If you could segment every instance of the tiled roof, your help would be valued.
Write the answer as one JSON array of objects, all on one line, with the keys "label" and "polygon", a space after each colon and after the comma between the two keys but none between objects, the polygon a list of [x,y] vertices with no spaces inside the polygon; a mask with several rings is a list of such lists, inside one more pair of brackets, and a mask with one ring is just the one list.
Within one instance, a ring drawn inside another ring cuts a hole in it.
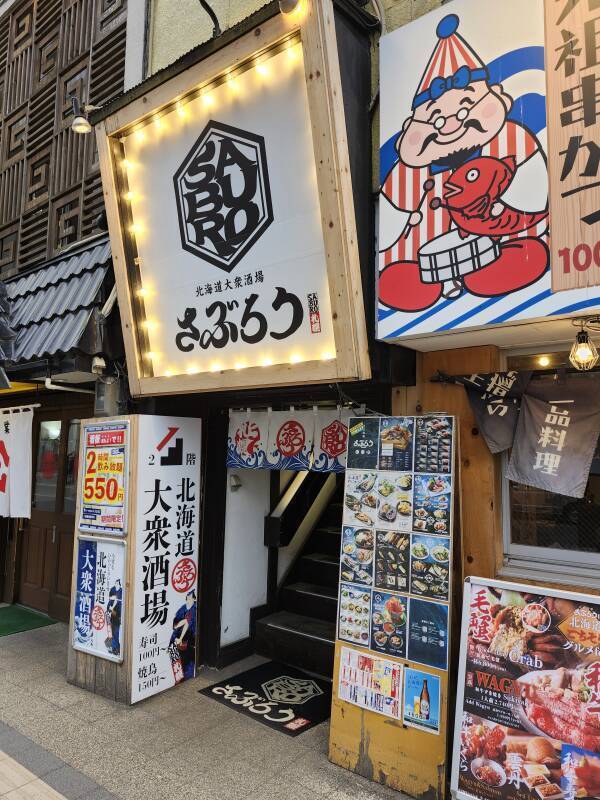
[{"label": "tiled roof", "polygon": [[100,306],[100,290],[110,265],[110,243],[105,239],[94,246],[36,270],[26,275],[6,281],[11,310],[10,325],[17,334],[14,345],[13,362],[28,361],[64,353],[77,348],[94,312]]}]

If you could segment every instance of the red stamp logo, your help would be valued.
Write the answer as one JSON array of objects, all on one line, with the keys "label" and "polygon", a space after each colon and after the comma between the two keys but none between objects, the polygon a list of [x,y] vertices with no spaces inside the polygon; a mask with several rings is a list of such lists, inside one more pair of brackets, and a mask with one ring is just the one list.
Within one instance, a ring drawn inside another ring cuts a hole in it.
[{"label": "red stamp logo", "polygon": [[105,613],[103,609],[100,605],[95,605],[92,610],[90,618],[90,621],[93,628],[98,631],[102,630],[105,626]]},{"label": "red stamp logo", "polygon": [[348,431],[346,426],[340,420],[335,420],[322,430],[320,447],[322,451],[326,453],[330,458],[334,458],[345,452],[347,445],[347,439]]},{"label": "red stamp logo", "polygon": [[195,586],[197,578],[197,568],[195,562],[189,558],[183,558],[176,563],[173,569],[171,577],[171,584],[176,591],[182,593],[187,592]]},{"label": "red stamp logo", "polygon": [[277,434],[276,441],[277,447],[283,456],[288,457],[296,455],[301,451],[304,446],[306,439],[305,431],[302,425],[298,422],[293,420],[289,420],[282,425]]}]

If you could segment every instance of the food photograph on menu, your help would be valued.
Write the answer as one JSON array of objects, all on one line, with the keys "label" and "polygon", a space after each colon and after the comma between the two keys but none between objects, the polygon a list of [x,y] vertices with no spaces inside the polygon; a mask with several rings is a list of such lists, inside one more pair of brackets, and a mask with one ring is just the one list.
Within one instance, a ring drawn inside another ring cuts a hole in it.
[{"label": "food photograph on menu", "polygon": [[466,793],[491,800],[498,797],[538,800],[570,800],[587,797],[600,797],[600,606],[586,601],[540,594],[474,583],[470,586],[463,706],[459,748],[458,788]]},{"label": "food photograph on menu", "polygon": [[452,498],[452,492],[450,475],[414,475],[415,482],[413,498],[413,531],[432,533],[443,536],[450,532],[450,514]]},{"label": "food photograph on menu", "polygon": [[451,417],[416,417],[416,423],[414,472],[426,473],[433,472],[450,473],[452,466],[452,427],[453,421]]},{"label": "food photograph on menu", "polygon": [[401,658],[405,657],[406,649],[407,600],[405,596],[373,591],[371,622],[371,649],[380,652]]},{"label": "food photograph on menu", "polygon": [[409,573],[410,535],[398,532],[377,530],[375,533],[376,541],[374,587],[382,589],[393,590],[407,590],[409,581]]},{"label": "food photograph on menu", "polygon": [[342,582],[340,586],[338,634],[338,638],[350,642],[367,647],[369,646],[369,629],[371,606],[371,594],[362,587],[352,585]]},{"label": "food photograph on menu", "polygon": [[375,524],[380,503],[380,499],[376,491],[377,473],[373,471],[348,470],[346,476],[343,519],[344,525],[354,525],[371,526]]},{"label": "food photograph on menu", "polygon": [[410,550],[411,566],[410,594],[445,600],[449,598],[449,573],[450,543],[448,538],[413,534]]},{"label": "food photograph on menu", "polygon": [[380,472],[377,479],[376,492],[378,502],[377,513],[377,526],[391,530],[410,531],[412,526],[412,498],[413,478],[412,474],[401,474],[390,472]]},{"label": "food photograph on menu", "polygon": [[359,528],[344,526],[342,536],[341,578],[345,581],[371,586],[373,582],[374,534],[372,530],[367,528]]},{"label": "food photograph on menu", "polygon": [[379,454],[379,470],[412,471],[413,463],[414,418],[410,417],[390,417],[381,419]]}]

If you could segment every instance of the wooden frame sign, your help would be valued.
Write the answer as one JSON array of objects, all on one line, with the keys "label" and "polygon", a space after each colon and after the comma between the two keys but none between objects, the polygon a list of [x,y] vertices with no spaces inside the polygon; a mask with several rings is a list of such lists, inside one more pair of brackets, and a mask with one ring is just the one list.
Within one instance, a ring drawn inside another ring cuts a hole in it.
[{"label": "wooden frame sign", "polygon": [[597,84],[600,77],[600,21],[598,0],[557,3],[545,0],[546,69],[547,91],[549,169],[550,184],[552,291],[556,291],[600,285],[600,147],[600,119]]},{"label": "wooden frame sign", "polygon": [[279,14],[112,113],[96,126],[101,168],[132,395],[140,396],[308,383],[369,379],[370,371],[348,151],[332,0],[304,0],[294,14]]}]

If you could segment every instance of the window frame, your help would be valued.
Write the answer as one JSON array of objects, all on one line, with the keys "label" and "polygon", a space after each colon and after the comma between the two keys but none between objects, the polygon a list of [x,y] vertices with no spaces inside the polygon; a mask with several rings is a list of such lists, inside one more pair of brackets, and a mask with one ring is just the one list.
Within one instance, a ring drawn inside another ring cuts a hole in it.
[{"label": "window frame", "polygon": [[[572,550],[566,550],[513,543],[511,539],[512,526],[511,521],[510,481],[506,476],[509,458],[507,451],[501,454],[501,501],[503,560],[499,575],[511,578],[526,578],[589,587],[600,587],[600,552]],[[505,351],[502,369],[508,369],[508,361],[512,355],[535,355],[539,353],[549,352],[549,348],[517,348]],[[551,350],[556,351],[569,350],[569,343],[553,343]]]}]

